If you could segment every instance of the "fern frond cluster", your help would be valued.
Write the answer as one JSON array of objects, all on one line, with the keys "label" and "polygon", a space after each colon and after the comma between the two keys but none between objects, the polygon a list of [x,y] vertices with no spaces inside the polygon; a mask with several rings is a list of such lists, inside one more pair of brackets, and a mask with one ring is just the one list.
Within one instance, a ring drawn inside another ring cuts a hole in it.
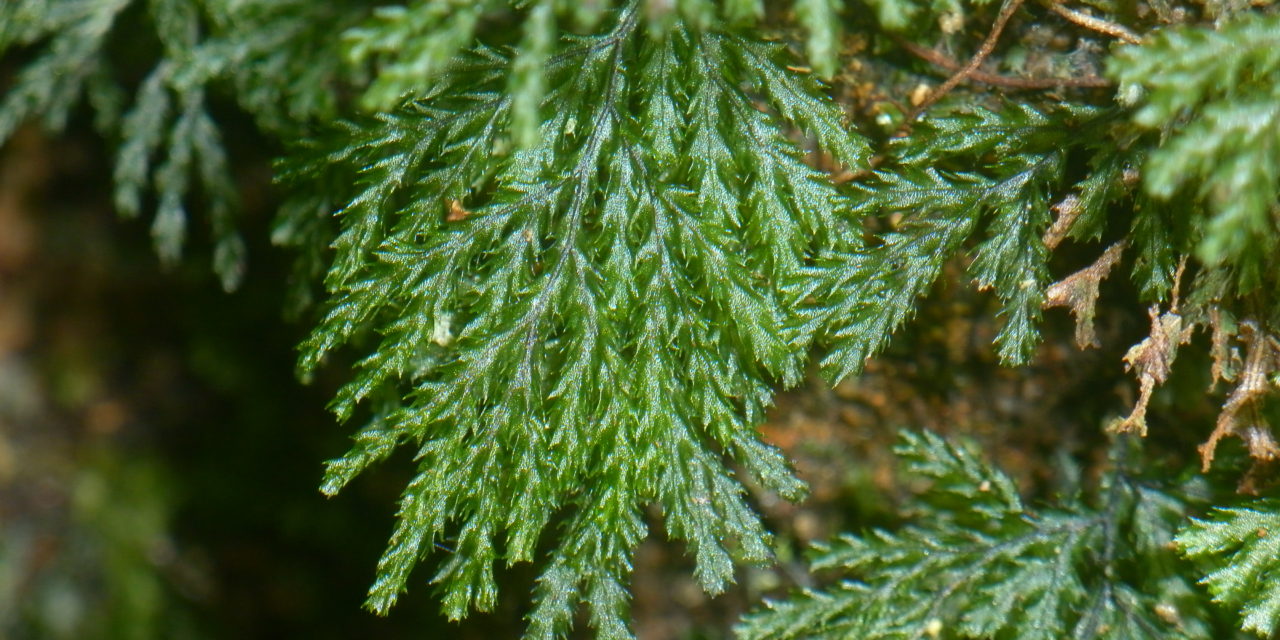
[{"label": "fern frond cluster", "polygon": [[[529,637],[564,637],[582,606],[600,637],[630,638],[628,581],[636,548],[655,520],[694,557],[698,581],[711,594],[726,589],[740,564],[769,562],[772,542],[746,486],[797,501],[806,487],[758,430],[778,388],[802,381],[811,352],[832,383],[856,376],[915,314],[950,263],[994,298],[1000,328],[993,347],[1004,364],[1036,360],[1045,310],[1063,306],[1075,317],[1078,347],[1100,346],[1094,323],[1103,280],[1128,275],[1137,294],[1125,310],[1151,328],[1124,358],[1138,398],[1109,431],[1148,433],[1148,409],[1197,331],[1208,333],[1211,378],[1230,385],[1200,458],[1207,471],[1223,438],[1239,437],[1260,469],[1280,456],[1266,419],[1280,370],[1280,307],[1274,263],[1280,235],[1280,15],[1266,2],[1151,3],[1133,11],[1093,1],[1094,14],[1058,3],[878,0],[848,12],[841,0],[413,1],[395,5],[294,0],[16,0],[0,5],[0,57],[22,61],[0,97],[0,143],[27,120],[60,130],[84,100],[115,149],[115,206],[125,216],[155,210],[151,231],[162,259],[178,258],[194,210],[207,216],[222,284],[233,289],[244,273],[245,248],[236,228],[237,177],[216,112],[236,108],[284,152],[275,177],[288,196],[272,239],[299,252],[296,307],[306,307],[313,279],[327,292],[299,360],[303,378],[352,353],[359,359],[331,404],[340,420],[361,423],[349,453],[329,462],[322,490],[331,495],[401,447],[414,451],[414,469],[366,606],[384,614],[408,586],[414,567],[431,557],[446,614],[454,620],[497,605],[496,563],[537,563]],[[908,432],[900,448],[908,474],[932,481],[911,526],[843,537],[820,552],[815,567],[842,570],[850,581],[776,604],[743,623],[745,637],[1190,638],[1224,637],[1190,566],[1173,552],[1174,531],[1185,554],[1213,568],[1204,581],[1217,600],[1244,612],[1243,629],[1271,634],[1280,600],[1263,586],[1276,564],[1269,537],[1275,501],[1202,514],[1197,491],[1139,470],[1123,435],[1098,487],[1034,509],[968,445]],[[890,88],[911,70],[895,53],[914,54],[957,75],[901,104],[854,114],[829,95],[849,50],[884,58],[848,67]],[[1076,33],[1077,49],[1044,54],[1057,70],[1106,68],[1105,77],[1014,77],[1027,63],[988,64],[1008,17],[1029,33]],[[999,25],[980,45],[969,29],[999,15]],[[967,66],[943,50],[975,50]],[[1012,87],[1002,96],[962,82]]]},{"label": "fern frond cluster", "polygon": [[1202,580],[1218,602],[1238,609],[1243,619],[1242,626],[1247,631],[1253,631],[1265,637],[1273,634],[1280,618],[1280,596],[1274,584],[1274,577],[1280,568],[1280,551],[1270,533],[1280,524],[1280,514],[1273,500],[1257,500],[1248,505],[1213,510],[1207,518],[1195,520],[1178,534],[1177,543],[1186,555],[1211,569]]}]

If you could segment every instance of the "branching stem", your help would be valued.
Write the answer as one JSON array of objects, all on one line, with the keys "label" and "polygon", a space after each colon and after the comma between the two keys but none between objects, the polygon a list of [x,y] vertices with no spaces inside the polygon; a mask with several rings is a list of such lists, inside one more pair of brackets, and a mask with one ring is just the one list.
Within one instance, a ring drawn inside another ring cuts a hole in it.
[{"label": "branching stem", "polygon": [[1025,0],[1005,0],[1001,10],[990,32],[977,51],[967,64],[926,97],[907,120],[908,124],[914,121],[925,111],[976,71],[979,67],[993,51],[1000,35],[1014,13],[1021,7]]},{"label": "branching stem", "polygon": [[[1019,77],[994,74],[975,69],[967,75],[966,80],[983,84],[1018,90],[1042,90],[1060,87],[1077,88],[1104,88],[1112,86],[1112,82],[1105,78],[1094,76],[1087,76],[1071,78],[1036,77]],[[950,72],[954,72],[962,68],[959,63],[943,53],[894,35],[897,44],[913,55]]]},{"label": "branching stem", "polygon": [[1123,41],[1129,44],[1140,44],[1142,40],[1141,36],[1124,26],[1114,22],[1073,9],[1056,0],[1046,0],[1044,4],[1052,11],[1061,17],[1077,25],[1109,36]]}]

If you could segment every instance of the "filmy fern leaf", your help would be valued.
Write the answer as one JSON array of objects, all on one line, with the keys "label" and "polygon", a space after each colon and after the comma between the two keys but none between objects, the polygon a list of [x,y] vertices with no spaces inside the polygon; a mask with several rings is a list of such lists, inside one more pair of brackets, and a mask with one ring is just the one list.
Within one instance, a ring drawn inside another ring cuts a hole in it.
[{"label": "filmy fern leaf", "polygon": [[848,579],[832,589],[805,592],[749,615],[739,629],[741,638],[824,638],[899,639],[930,638],[1107,639],[1215,638],[1208,614],[1193,585],[1179,573],[1178,560],[1170,545],[1177,522],[1184,516],[1186,505],[1171,494],[1115,470],[1107,476],[1094,501],[1069,500],[1058,507],[1033,510],[1023,504],[1010,478],[981,461],[970,444],[952,444],[928,432],[903,434],[898,451],[911,475],[930,479],[933,484],[917,509],[928,517],[899,531],[877,530],[864,535],[847,535],[817,551],[814,569],[839,569]]},{"label": "filmy fern leaf", "polygon": [[[797,322],[801,275],[817,251],[850,240],[834,211],[842,196],[823,175],[803,163],[778,114],[804,113],[793,122],[856,162],[866,157],[865,146],[842,128],[840,112],[800,76],[786,74],[772,51],[729,35],[676,28],[659,39],[646,35],[634,4],[607,34],[567,39],[547,58],[546,100],[556,105],[530,146],[513,145],[506,132],[514,107],[507,91],[512,61],[502,52],[483,48],[454,63],[427,95],[398,111],[351,125],[337,149],[323,158],[360,170],[360,190],[341,211],[327,315],[303,349],[302,367],[309,371],[336,347],[373,331],[379,341],[333,404],[342,419],[381,390],[407,389],[405,402],[377,407],[349,454],[330,463],[324,491],[331,493],[401,444],[417,448],[418,472],[401,499],[399,519],[367,604],[379,612],[393,605],[415,564],[446,534],[455,549],[435,576],[451,618],[494,606],[493,562],[532,561],[537,542],[552,524],[558,531],[536,591],[529,636],[556,637],[568,628],[579,600],[588,604],[591,623],[605,637],[627,637],[625,585],[634,548],[646,533],[642,508],[656,502],[669,534],[688,543],[703,587],[714,593],[733,579],[734,561],[760,562],[769,556],[768,537],[725,459],[734,461],[766,488],[793,499],[804,491],[777,451],[761,442],[754,428],[770,400],[772,381],[797,382],[807,338]],[[774,111],[759,109],[744,86],[773,101]]]}]

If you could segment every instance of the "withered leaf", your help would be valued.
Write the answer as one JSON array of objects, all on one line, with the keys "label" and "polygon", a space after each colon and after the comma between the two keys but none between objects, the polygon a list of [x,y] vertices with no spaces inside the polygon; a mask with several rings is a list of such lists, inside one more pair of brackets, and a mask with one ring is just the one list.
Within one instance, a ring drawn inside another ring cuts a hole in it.
[{"label": "withered leaf", "polygon": [[1259,328],[1258,324],[1250,319],[1241,322],[1238,338],[1245,346],[1244,368],[1239,372],[1237,385],[1228,398],[1218,417],[1215,428],[1206,442],[1199,447],[1203,471],[1208,471],[1212,465],[1217,445],[1221,439],[1231,435],[1241,438],[1245,443],[1251,457],[1259,463],[1280,460],[1280,449],[1261,410],[1263,401],[1272,390],[1270,375],[1280,369],[1280,342]]},{"label": "withered leaf", "polygon": [[1121,241],[1112,245],[1091,265],[1050,286],[1047,290],[1044,304],[1045,308],[1061,306],[1069,308],[1076,320],[1075,341],[1079,349],[1100,346],[1094,329],[1094,317],[1100,282],[1107,277],[1122,255],[1126,242]]},{"label": "withered leaf", "polygon": [[445,216],[445,222],[459,222],[465,220],[470,216],[471,212],[465,208],[458,199],[449,200],[448,209]]},{"label": "withered leaf", "polygon": [[1075,222],[1082,214],[1084,210],[1080,198],[1074,194],[1069,194],[1062,200],[1050,208],[1057,215],[1051,227],[1045,233],[1041,242],[1052,251],[1056,248],[1067,235]]},{"label": "withered leaf", "polygon": [[1126,370],[1134,373],[1140,385],[1140,396],[1129,416],[1110,425],[1108,429],[1114,432],[1135,432],[1144,437],[1147,432],[1145,414],[1154,388],[1167,380],[1179,347],[1190,340],[1194,325],[1184,323],[1182,316],[1172,310],[1161,315],[1158,306],[1153,305],[1149,310],[1151,325],[1150,335],[1141,342],[1129,349],[1124,358]]}]

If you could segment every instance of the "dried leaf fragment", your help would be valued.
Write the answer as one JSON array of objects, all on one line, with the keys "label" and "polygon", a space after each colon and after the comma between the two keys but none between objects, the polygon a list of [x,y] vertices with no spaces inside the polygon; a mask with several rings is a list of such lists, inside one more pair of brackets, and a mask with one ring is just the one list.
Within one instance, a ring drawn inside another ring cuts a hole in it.
[{"label": "dried leaf fragment", "polygon": [[1238,328],[1231,314],[1217,307],[1210,309],[1211,346],[1210,351],[1212,359],[1211,373],[1212,379],[1210,388],[1215,387],[1219,381],[1234,382],[1242,365],[1238,349],[1230,345],[1230,340],[1238,334]]},{"label": "dried leaf fragment", "polygon": [[1195,325],[1184,325],[1183,318],[1173,310],[1160,314],[1158,306],[1154,305],[1148,310],[1151,323],[1150,335],[1141,342],[1130,349],[1123,358],[1126,364],[1126,370],[1134,373],[1140,385],[1140,396],[1129,416],[1108,426],[1108,430],[1116,433],[1135,432],[1144,437],[1147,433],[1145,415],[1154,388],[1167,380],[1179,346],[1188,343]]},{"label": "dried leaf fragment", "polygon": [[448,208],[445,218],[445,222],[458,222],[466,220],[470,216],[471,212],[465,208],[459,200],[455,199],[449,201]]},{"label": "dried leaf fragment", "polygon": [[1083,213],[1082,201],[1076,194],[1069,194],[1062,200],[1050,208],[1057,215],[1052,225],[1045,233],[1042,239],[1042,243],[1051,250],[1055,249],[1067,235],[1074,223]]},{"label": "dried leaf fragment", "polygon": [[1280,448],[1261,410],[1263,401],[1272,390],[1270,375],[1280,369],[1280,341],[1260,329],[1256,322],[1246,319],[1240,323],[1239,339],[1245,346],[1244,365],[1238,376],[1237,386],[1229,396],[1218,417],[1215,428],[1206,442],[1199,447],[1203,471],[1210,470],[1218,442],[1229,435],[1237,436],[1244,441],[1251,457],[1258,462],[1280,461]]},{"label": "dried leaf fragment", "polygon": [[1100,282],[1107,277],[1122,255],[1125,245],[1123,240],[1112,245],[1091,265],[1050,286],[1047,290],[1044,304],[1045,308],[1061,306],[1069,308],[1076,321],[1075,340],[1077,348],[1100,347],[1094,328],[1094,317]]}]

